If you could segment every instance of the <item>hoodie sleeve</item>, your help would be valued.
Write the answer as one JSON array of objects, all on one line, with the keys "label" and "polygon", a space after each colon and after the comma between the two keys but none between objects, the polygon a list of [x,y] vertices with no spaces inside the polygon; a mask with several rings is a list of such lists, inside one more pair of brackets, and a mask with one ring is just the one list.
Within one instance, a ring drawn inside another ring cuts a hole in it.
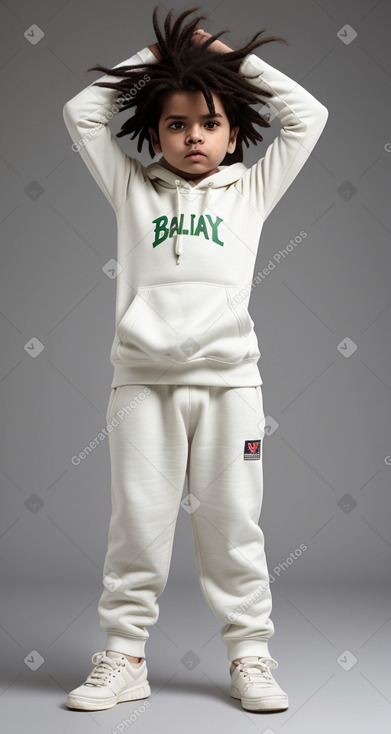
[{"label": "hoodie sleeve", "polygon": [[272,105],[282,125],[279,135],[267,148],[264,156],[245,172],[238,185],[240,192],[255,208],[265,220],[291,184],[309,157],[325,126],[328,116],[328,109],[309,92],[282,72],[271,66],[254,54],[250,54],[243,60],[239,73],[250,76],[259,75],[251,80],[252,83],[271,92],[273,96],[265,99]]},{"label": "hoodie sleeve", "polygon": [[[73,141],[72,150],[79,152],[81,156],[101,190],[116,211],[126,199],[129,180],[136,169],[136,160],[124,152],[111,132],[108,123],[121,109],[115,103],[121,93],[117,90],[103,87],[93,86],[93,82],[67,102],[63,108],[63,116],[65,124]],[[120,62],[115,68],[125,65],[131,65],[143,62],[158,61],[149,48],[145,47],[125,61]],[[121,77],[114,77],[107,74],[94,81],[117,82]]]}]

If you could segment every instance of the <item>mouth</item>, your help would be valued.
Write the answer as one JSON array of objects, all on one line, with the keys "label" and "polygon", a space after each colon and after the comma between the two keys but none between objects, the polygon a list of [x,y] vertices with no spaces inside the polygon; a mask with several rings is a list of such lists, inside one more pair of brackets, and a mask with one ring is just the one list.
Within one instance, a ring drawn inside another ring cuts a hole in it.
[{"label": "mouth", "polygon": [[193,151],[192,151],[188,154],[185,157],[193,159],[195,159],[195,160],[206,156],[201,151],[195,150]]}]

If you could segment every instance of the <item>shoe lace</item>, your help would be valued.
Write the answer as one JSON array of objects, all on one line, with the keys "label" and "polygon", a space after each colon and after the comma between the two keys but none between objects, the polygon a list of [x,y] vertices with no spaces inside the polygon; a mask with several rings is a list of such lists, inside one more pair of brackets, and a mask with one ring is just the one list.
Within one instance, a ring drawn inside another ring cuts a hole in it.
[{"label": "shoe lace", "polygon": [[274,684],[274,680],[270,671],[270,667],[278,667],[273,663],[277,662],[271,658],[266,659],[258,659],[258,661],[245,661],[238,664],[239,671],[241,671],[246,679],[246,688],[251,685],[255,685],[262,683],[270,686]]},{"label": "shoe lace", "polygon": [[84,685],[103,686],[112,674],[115,677],[114,671],[118,669],[118,672],[120,672],[119,666],[125,667],[125,662],[121,659],[108,657],[105,651],[101,651],[94,654],[91,659],[95,667],[86,680]]}]

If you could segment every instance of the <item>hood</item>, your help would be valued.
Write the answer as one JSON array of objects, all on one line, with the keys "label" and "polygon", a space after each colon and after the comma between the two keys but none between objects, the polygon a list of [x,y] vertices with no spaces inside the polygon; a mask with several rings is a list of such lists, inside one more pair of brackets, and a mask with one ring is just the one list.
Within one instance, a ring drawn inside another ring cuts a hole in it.
[{"label": "hood", "polygon": [[[240,179],[247,170],[246,166],[242,163],[238,162],[227,166],[218,166],[219,170],[214,174],[205,178],[196,185],[168,169],[159,162],[155,162],[146,167],[146,172],[149,179],[158,181],[159,185],[165,188],[175,190],[176,198],[175,211],[178,222],[180,214],[180,196],[204,196],[202,206],[203,212],[207,208],[210,196],[213,189],[225,188]],[[180,263],[180,258],[183,251],[182,233],[177,231],[174,238],[175,249],[174,250],[178,266]]]}]

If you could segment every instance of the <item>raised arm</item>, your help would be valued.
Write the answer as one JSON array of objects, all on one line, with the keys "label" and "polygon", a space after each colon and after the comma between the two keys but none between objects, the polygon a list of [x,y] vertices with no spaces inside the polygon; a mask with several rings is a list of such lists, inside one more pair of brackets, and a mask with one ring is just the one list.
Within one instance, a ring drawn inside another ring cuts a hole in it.
[{"label": "raised arm", "polygon": [[271,66],[252,53],[245,58],[240,67],[240,73],[251,76],[258,74],[256,78],[251,79],[252,83],[271,92],[273,96],[266,99],[275,109],[282,126],[278,136],[267,148],[264,156],[248,169],[238,183],[238,188],[244,197],[248,199],[265,220],[293,181],[309,157],[325,126],[328,116],[328,109],[308,91],[279,70]]},{"label": "raised arm", "polygon": [[[109,121],[121,110],[115,103],[119,95],[118,90],[96,86],[92,83],[63,105],[63,112],[64,122],[73,141],[72,149],[79,153],[101,190],[116,211],[126,199],[129,180],[136,164],[134,159],[128,156],[122,149],[108,126]],[[128,59],[117,64],[115,68],[125,65],[132,65],[140,63],[157,61],[156,57],[149,47],[145,47]],[[118,82],[121,78],[105,75],[94,81],[105,82]]]}]

